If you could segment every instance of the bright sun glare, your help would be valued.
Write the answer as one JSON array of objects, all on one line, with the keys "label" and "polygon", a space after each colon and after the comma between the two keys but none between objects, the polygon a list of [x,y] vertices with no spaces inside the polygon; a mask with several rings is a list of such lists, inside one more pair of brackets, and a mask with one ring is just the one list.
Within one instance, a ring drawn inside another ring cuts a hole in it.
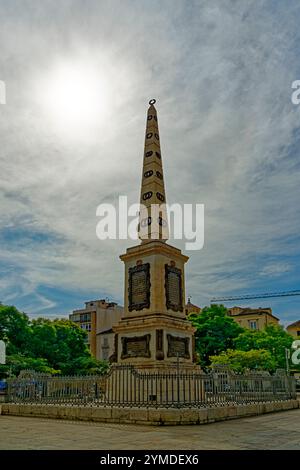
[{"label": "bright sun glare", "polygon": [[67,132],[75,133],[82,133],[98,125],[103,116],[107,112],[108,106],[108,87],[104,80],[99,76],[99,72],[91,66],[84,64],[64,64],[56,67],[49,73],[40,88],[40,97],[46,113],[55,123],[61,129]]}]

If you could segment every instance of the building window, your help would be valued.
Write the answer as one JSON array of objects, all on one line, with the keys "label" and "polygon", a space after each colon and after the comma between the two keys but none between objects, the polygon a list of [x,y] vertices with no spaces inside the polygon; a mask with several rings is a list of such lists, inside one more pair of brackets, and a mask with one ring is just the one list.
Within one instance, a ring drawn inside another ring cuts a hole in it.
[{"label": "building window", "polygon": [[149,132],[151,133],[147,133],[146,136],[146,138],[149,139],[153,136],[153,133]]},{"label": "building window", "polygon": [[107,361],[109,358],[109,354],[108,350],[104,349],[106,350],[103,350],[103,360]]},{"label": "building window", "polygon": [[103,338],[102,349],[102,359],[104,360],[108,360],[109,358],[109,349],[108,338],[106,337]]},{"label": "building window", "polygon": [[91,321],[91,313],[86,313],[88,314],[81,314],[80,317],[80,321],[83,322],[87,322]]},{"label": "building window", "polygon": [[145,155],[147,156],[145,157],[149,157],[153,155],[153,151],[147,151]]},{"label": "building window", "polygon": [[159,152],[155,152],[155,153],[157,157],[157,158],[161,159],[161,154]]},{"label": "building window", "polygon": [[297,331],[297,336],[300,336],[300,330]]},{"label": "building window", "polygon": [[250,329],[255,330],[257,329],[257,321],[249,321],[249,325]]},{"label": "building window", "polygon": [[76,322],[80,321],[80,314],[73,314],[72,316],[71,314],[71,318],[70,316],[71,321]]}]

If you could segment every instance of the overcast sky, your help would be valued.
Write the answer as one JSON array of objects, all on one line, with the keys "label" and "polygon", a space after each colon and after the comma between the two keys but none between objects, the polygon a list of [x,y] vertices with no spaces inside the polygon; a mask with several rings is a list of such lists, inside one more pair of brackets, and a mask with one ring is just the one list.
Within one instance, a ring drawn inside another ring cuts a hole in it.
[{"label": "overcast sky", "polygon": [[[130,202],[138,202],[139,197],[146,113],[149,99],[156,98],[168,203],[205,203],[205,242],[203,250],[185,252],[191,258],[186,266],[186,293],[192,296],[192,302],[204,307],[215,296],[299,289],[300,256],[299,229],[300,172],[299,155],[300,131],[300,107],[291,103],[291,83],[300,77],[299,49],[300,37],[300,4],[298,0],[243,1],[89,0],[0,0],[0,79],[6,83],[6,105],[0,105],[0,151],[1,173],[0,200],[0,300],[33,315],[64,315],[91,299],[106,297],[123,304],[123,264],[118,258],[133,241],[101,241],[96,238],[96,207],[103,202],[116,202],[119,195],[127,195]],[[74,70],[90,71],[103,91],[101,105],[90,123],[82,122],[83,132],[73,132],[66,120],[53,118],[46,100],[62,64],[74,65]],[[234,304],[254,306],[271,306],[284,324],[300,319],[299,296]],[[184,250],[184,243],[174,241],[175,245]]]}]

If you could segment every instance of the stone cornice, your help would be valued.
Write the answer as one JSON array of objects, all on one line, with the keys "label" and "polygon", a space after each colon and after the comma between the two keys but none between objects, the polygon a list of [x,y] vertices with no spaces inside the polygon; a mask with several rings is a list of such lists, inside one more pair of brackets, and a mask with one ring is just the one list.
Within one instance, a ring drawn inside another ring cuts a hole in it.
[{"label": "stone cornice", "polygon": [[112,326],[115,333],[127,331],[143,331],[147,328],[169,328],[182,331],[194,333],[196,330],[189,321],[172,318],[161,314],[159,315],[150,315],[144,318],[143,320],[139,319],[123,319],[117,324]]},{"label": "stone cornice", "polygon": [[188,262],[189,257],[183,254],[182,254],[181,250],[166,243],[156,240],[146,242],[136,246],[128,248],[125,254],[119,256],[122,261],[126,261],[137,256],[146,256],[158,254],[164,254],[170,257],[179,258],[185,262]]}]

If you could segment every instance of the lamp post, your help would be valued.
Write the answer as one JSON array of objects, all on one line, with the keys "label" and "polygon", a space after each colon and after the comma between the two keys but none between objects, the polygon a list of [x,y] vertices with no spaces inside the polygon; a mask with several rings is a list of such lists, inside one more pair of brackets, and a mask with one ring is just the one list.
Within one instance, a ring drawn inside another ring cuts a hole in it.
[{"label": "lamp post", "polygon": [[6,364],[6,346],[4,341],[2,340],[0,340],[0,364]]},{"label": "lamp post", "polygon": [[179,408],[180,402],[180,386],[179,369],[179,354],[178,351],[176,355],[177,357],[177,405]]},{"label": "lamp post", "polygon": [[289,374],[289,364],[290,354],[290,350],[287,348],[285,348],[285,352],[286,366],[286,372],[288,376]]}]

